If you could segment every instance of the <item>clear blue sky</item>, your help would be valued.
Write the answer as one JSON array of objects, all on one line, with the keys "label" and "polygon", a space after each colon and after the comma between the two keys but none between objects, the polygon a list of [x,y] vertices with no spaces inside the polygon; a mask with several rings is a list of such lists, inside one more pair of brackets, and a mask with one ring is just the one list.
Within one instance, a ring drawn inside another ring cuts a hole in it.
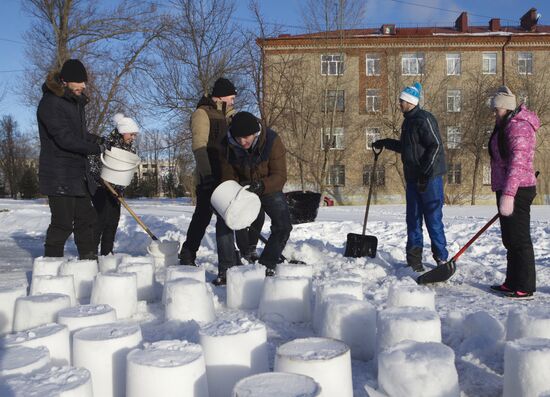
[{"label": "clear blue sky", "polygon": [[[402,26],[431,25],[452,25],[461,11],[468,11],[470,24],[484,25],[492,17],[502,18],[502,25],[519,24],[519,18],[531,7],[535,7],[542,16],[539,23],[550,26],[550,0],[389,0],[366,0],[367,16],[364,22],[365,27],[379,26],[383,23],[395,23]],[[25,52],[23,34],[30,24],[29,17],[21,10],[21,0],[0,0],[0,90],[5,90],[6,94],[0,105],[0,116],[12,113],[24,131],[29,131],[35,127],[35,109],[26,107],[21,104],[21,99],[16,93],[18,86],[17,82],[25,77],[23,70],[26,66]],[[303,0],[259,0],[266,21],[281,24],[288,33],[300,33],[302,25],[300,7]],[[248,0],[236,0],[238,11],[236,15],[239,24],[246,25],[252,17],[247,7]],[[110,0],[103,0],[104,4],[109,4]]]}]

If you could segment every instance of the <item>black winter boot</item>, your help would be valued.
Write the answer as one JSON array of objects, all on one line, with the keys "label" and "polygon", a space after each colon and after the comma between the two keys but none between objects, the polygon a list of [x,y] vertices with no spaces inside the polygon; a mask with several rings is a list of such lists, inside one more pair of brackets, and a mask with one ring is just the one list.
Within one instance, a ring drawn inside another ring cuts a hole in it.
[{"label": "black winter boot", "polygon": [[407,266],[410,266],[413,270],[417,272],[421,272],[425,270],[424,269],[422,265],[422,247],[412,247],[411,249],[407,250],[406,256],[407,262]]},{"label": "black winter boot", "polygon": [[179,258],[180,265],[195,266],[197,266],[196,261],[195,263],[196,257],[196,253],[191,251],[187,247],[183,246],[182,247],[178,256]]},{"label": "black winter boot", "polygon": [[219,272],[217,278],[212,281],[212,284],[216,286],[221,286],[226,285],[226,272]]}]

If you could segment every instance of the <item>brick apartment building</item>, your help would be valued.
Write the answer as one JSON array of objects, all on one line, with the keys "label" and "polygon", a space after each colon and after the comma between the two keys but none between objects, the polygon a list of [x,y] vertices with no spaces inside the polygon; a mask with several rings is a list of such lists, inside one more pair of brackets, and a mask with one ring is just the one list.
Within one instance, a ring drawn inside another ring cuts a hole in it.
[{"label": "brick apartment building", "polygon": [[[263,52],[264,70],[264,100],[262,113],[272,127],[282,135],[288,150],[289,187],[294,188],[321,189],[341,204],[364,204],[373,164],[372,141],[384,137],[399,137],[402,118],[397,99],[403,87],[419,80],[423,86],[421,105],[436,116],[446,149],[448,172],[445,179],[446,202],[459,204],[495,202],[490,188],[489,159],[487,151],[487,140],[494,124],[494,118],[488,105],[492,94],[498,86],[504,83],[541,118],[542,126],[537,135],[536,167],[540,170],[538,203],[550,203],[550,143],[548,123],[550,119],[550,26],[539,25],[537,10],[531,9],[519,19],[519,26],[502,26],[500,19],[491,19],[486,26],[469,26],[467,13],[463,12],[452,27],[431,27],[401,28],[388,23],[377,29],[344,30],[295,35],[287,35],[257,40]],[[400,158],[392,152],[385,151],[379,158],[375,178],[376,185],[375,202],[383,203],[405,202]]]}]

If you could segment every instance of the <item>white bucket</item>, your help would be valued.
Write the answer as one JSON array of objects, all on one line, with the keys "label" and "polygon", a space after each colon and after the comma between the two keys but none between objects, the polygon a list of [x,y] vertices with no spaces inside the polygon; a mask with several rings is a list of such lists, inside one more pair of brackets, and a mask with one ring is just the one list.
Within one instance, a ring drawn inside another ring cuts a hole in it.
[{"label": "white bucket", "polygon": [[165,241],[154,240],[147,248],[148,253],[154,256],[170,256],[177,255],[179,250],[179,241]]},{"label": "white bucket", "polygon": [[136,169],[140,163],[140,157],[131,152],[113,147],[109,150],[106,150],[105,153],[100,155],[103,165],[101,173],[101,178],[106,181],[121,186],[128,186],[132,180]]},{"label": "white bucket", "polygon": [[229,180],[220,184],[214,191],[211,197],[211,204],[217,212],[222,217],[229,228],[233,230],[240,230],[249,227],[259,214],[261,207],[261,201],[257,195],[248,191],[247,186],[243,187],[237,181]]}]

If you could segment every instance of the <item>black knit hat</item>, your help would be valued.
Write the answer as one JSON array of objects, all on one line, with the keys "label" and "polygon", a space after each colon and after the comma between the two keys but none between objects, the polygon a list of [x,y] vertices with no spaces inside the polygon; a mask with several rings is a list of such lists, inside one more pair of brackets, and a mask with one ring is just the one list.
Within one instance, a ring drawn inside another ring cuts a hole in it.
[{"label": "black knit hat", "polygon": [[247,136],[252,135],[260,131],[261,127],[259,123],[257,118],[252,114],[248,112],[239,112],[234,115],[231,123],[230,130],[231,134],[234,138]]},{"label": "black knit hat", "polygon": [[60,72],[60,77],[63,81],[68,82],[75,82],[79,83],[88,81],[87,73],[85,68],[83,64],[77,59],[68,59],[63,65]]},{"label": "black knit hat", "polygon": [[216,97],[224,97],[238,94],[237,93],[234,84],[229,80],[225,78],[220,78],[215,81],[213,88],[211,96]]}]

